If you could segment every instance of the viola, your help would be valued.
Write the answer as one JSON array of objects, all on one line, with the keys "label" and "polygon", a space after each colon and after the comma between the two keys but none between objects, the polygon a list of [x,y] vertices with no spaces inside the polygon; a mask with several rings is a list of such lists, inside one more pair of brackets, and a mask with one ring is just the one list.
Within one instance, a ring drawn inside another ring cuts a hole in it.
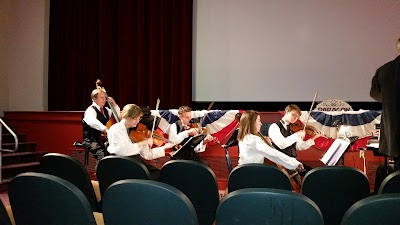
[{"label": "viola", "polygon": [[[151,131],[147,129],[147,127],[141,123],[138,123],[138,124],[135,130],[131,130],[129,133],[129,135],[130,139],[134,142],[139,142],[144,140],[150,138],[151,134]],[[163,136],[162,132],[158,130],[154,130],[152,137],[153,139],[153,144],[157,146],[160,146],[167,142],[172,143],[172,142],[165,138]]]}]

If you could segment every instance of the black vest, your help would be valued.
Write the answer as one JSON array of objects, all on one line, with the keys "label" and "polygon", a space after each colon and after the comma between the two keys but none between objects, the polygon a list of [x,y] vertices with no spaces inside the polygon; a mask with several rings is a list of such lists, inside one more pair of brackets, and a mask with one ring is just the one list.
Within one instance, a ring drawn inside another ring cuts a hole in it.
[{"label": "black vest", "polygon": [[[295,157],[297,156],[296,151],[296,143],[295,143],[288,147],[284,149],[281,149],[276,145],[272,142],[273,147],[279,150],[285,154],[291,157]],[[288,130],[287,130],[280,121],[278,122],[276,122],[276,123],[280,129],[280,131],[284,137],[287,137],[291,135],[292,134],[289,128]]]},{"label": "black vest", "polygon": [[[96,140],[99,140],[101,132],[101,131],[98,130],[91,127],[82,120],[83,126],[83,138],[92,138]],[[104,107],[104,115],[94,106],[92,106],[94,110],[95,110],[97,115],[96,118],[104,125],[106,125],[109,120],[108,110]]]}]

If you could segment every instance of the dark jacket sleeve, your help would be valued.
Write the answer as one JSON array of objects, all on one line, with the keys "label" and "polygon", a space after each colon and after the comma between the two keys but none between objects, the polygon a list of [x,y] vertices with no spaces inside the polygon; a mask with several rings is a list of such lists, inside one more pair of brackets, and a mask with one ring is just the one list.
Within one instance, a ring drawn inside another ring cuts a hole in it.
[{"label": "dark jacket sleeve", "polygon": [[379,102],[382,102],[382,95],[379,82],[379,75],[381,68],[378,68],[373,78],[372,79],[370,92],[370,96],[374,99]]}]

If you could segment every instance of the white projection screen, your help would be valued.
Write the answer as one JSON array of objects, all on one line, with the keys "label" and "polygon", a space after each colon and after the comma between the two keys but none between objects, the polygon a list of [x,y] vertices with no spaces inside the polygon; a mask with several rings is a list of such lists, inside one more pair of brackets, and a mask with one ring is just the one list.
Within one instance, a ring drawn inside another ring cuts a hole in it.
[{"label": "white projection screen", "polygon": [[226,101],[230,102],[283,101],[293,102],[300,101],[312,101],[315,92],[318,91],[318,99],[340,99],[346,101],[368,102],[373,101],[369,96],[370,81],[378,67],[393,59],[399,54],[394,45],[400,36],[400,0],[194,0],[193,57],[193,101]]}]

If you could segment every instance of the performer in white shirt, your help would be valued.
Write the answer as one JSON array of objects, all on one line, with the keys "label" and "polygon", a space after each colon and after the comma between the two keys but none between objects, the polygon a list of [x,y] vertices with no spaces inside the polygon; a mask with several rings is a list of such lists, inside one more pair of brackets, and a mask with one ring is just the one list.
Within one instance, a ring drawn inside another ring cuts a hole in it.
[{"label": "performer in white shirt", "polygon": [[[296,158],[297,154],[296,153],[297,150],[305,150],[316,144],[315,143],[315,139],[322,136],[322,135],[319,131],[315,131],[312,137],[305,141],[303,140],[305,136],[306,132],[302,129],[296,132],[292,132],[290,128],[290,124],[295,123],[299,119],[301,115],[301,111],[299,107],[294,104],[289,104],[285,109],[285,113],[281,120],[275,123],[271,124],[269,128],[268,135],[272,142],[272,146],[276,149],[291,157]],[[301,175],[305,176],[305,173],[312,169],[310,166],[304,165],[305,170],[301,172]],[[300,176],[296,176],[294,179],[300,184]],[[298,172],[293,170],[288,170],[289,174],[292,174]]]},{"label": "performer in white shirt", "polygon": [[[96,160],[97,163],[107,154],[104,143],[100,139],[102,134],[106,136],[108,130],[106,125],[109,120],[113,115],[112,110],[104,105],[107,103],[106,93],[100,88],[95,88],[91,94],[92,104],[88,107],[84,113],[82,121],[83,125],[83,146],[90,151]],[[111,103],[119,116],[120,109],[112,97],[108,97],[108,101]]]},{"label": "performer in white shirt", "polygon": [[[190,122],[192,118],[191,111],[193,110],[188,106],[181,106],[178,110],[178,114],[179,120],[171,125],[169,131],[169,140],[173,142],[183,144],[191,137],[200,134],[199,128],[190,128],[191,124]],[[180,151],[171,158],[174,159],[183,159],[199,161],[205,163],[201,159],[199,153],[205,151],[206,147],[206,143],[213,140],[213,137],[209,134],[207,134],[203,141],[192,150],[194,151]]]},{"label": "performer in white shirt", "polygon": [[275,149],[268,145],[268,143],[262,138],[259,135],[262,123],[261,122],[260,116],[256,111],[252,110],[247,110],[241,115],[238,135],[239,147],[239,159],[238,164],[240,165],[250,163],[264,163],[264,157],[279,165],[281,165],[286,168],[294,170],[297,169],[301,170],[304,169],[302,164],[294,158],[290,157]]},{"label": "performer in white shirt", "polygon": [[137,126],[143,115],[142,111],[137,105],[133,104],[127,104],[123,109],[121,115],[123,119],[119,122],[111,126],[108,132],[108,139],[109,145],[107,150],[110,154],[114,154],[118,156],[130,156],[136,158],[140,160],[146,165],[149,170],[151,174],[152,178],[156,179],[159,169],[158,169],[142,160],[141,158],[148,160],[159,158],[165,156],[165,150],[171,148],[175,145],[169,142],[160,147],[152,148],[153,144],[153,138],[147,138],[143,140],[136,143],[132,142],[132,141],[129,135],[129,129]]}]

